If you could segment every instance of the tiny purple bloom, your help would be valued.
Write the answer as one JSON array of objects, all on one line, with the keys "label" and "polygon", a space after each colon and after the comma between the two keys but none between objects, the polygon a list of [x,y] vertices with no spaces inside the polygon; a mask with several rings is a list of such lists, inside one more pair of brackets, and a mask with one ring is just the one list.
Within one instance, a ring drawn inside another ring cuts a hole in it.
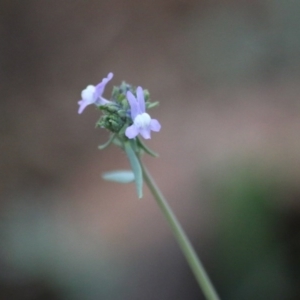
[{"label": "tiny purple bloom", "polygon": [[111,102],[107,100],[102,97],[106,84],[113,78],[113,73],[109,73],[106,78],[103,78],[102,80],[97,86],[89,85],[82,91],[81,95],[82,99],[78,102],[79,106],[79,108],[78,113],[81,114],[86,107],[87,106],[91,104],[102,105],[109,103]]},{"label": "tiny purple bloom", "polygon": [[157,132],[160,131],[161,127],[160,123],[155,119],[151,119],[150,115],[146,111],[146,107],[144,97],[144,93],[142,87],[138,87],[136,91],[137,97],[135,97],[129,90],[126,95],[131,108],[131,117],[133,121],[133,124],[127,128],[125,134],[129,139],[133,139],[140,133],[146,140],[151,138],[150,130]]}]

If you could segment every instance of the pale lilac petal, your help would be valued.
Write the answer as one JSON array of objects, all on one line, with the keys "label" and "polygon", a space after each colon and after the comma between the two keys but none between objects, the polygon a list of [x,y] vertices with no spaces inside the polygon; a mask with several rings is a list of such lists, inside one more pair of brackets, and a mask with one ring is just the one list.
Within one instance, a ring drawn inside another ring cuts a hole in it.
[{"label": "pale lilac petal", "polygon": [[96,103],[97,98],[96,100],[94,93],[95,91],[95,87],[91,85],[90,85],[85,89],[83,90],[81,94],[82,98],[78,103],[80,107],[79,108],[78,113],[81,114],[86,107],[91,104]]},{"label": "pale lilac petal", "polygon": [[138,86],[136,92],[137,96],[137,100],[139,105],[140,110],[139,113],[144,113],[145,111],[145,106],[144,93],[142,87]]},{"label": "pale lilac petal", "polygon": [[140,127],[139,132],[142,136],[144,139],[149,139],[151,138],[150,129],[151,128],[141,128]]},{"label": "pale lilac petal", "polygon": [[82,100],[78,101],[79,106],[78,113],[79,114],[81,114],[86,107],[87,106],[91,104],[89,102],[84,100]]},{"label": "pale lilac petal", "polygon": [[150,124],[151,120],[151,118],[148,113],[145,113],[137,115],[135,119],[134,120],[134,125],[138,128],[148,128]]},{"label": "pale lilac petal", "polygon": [[133,139],[134,138],[138,135],[139,131],[134,124],[128,127],[127,128],[125,134],[129,139]]},{"label": "pale lilac petal", "polygon": [[95,92],[97,96],[97,97],[101,97],[104,91],[106,85],[113,77],[113,73],[109,73],[106,78],[103,78],[101,82],[96,86],[96,90]]},{"label": "pale lilac petal", "polygon": [[131,93],[133,92],[128,91],[127,92],[126,96],[128,101],[130,105],[131,111],[131,117],[133,121],[135,118],[139,113],[139,106],[137,100],[133,94]]},{"label": "pale lilac petal", "polygon": [[92,85],[88,85],[84,90],[82,90],[81,94],[81,98],[85,101],[86,101],[91,104],[95,102],[97,97],[96,97],[95,93],[96,89],[96,87]]},{"label": "pale lilac petal", "polygon": [[105,105],[108,104],[113,103],[113,102],[106,99],[102,97],[100,97],[96,100],[95,104],[99,106],[101,105]]},{"label": "pale lilac petal", "polygon": [[155,119],[151,119],[150,124],[150,128],[152,131],[159,132],[161,128],[161,127],[160,123]]}]

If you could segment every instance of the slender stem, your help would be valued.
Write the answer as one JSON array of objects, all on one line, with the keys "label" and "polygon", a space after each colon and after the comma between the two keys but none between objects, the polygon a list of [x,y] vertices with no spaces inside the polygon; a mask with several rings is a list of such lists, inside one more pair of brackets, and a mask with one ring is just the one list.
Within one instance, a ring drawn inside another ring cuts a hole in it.
[{"label": "slender stem", "polygon": [[187,261],[195,276],[197,281],[205,296],[207,300],[220,300],[205,270],[188,238],[170,207],[166,200],[157,186],[149,172],[145,166],[140,162],[142,167],[144,179],[148,187],[152,193],[168,222],[176,238]]}]

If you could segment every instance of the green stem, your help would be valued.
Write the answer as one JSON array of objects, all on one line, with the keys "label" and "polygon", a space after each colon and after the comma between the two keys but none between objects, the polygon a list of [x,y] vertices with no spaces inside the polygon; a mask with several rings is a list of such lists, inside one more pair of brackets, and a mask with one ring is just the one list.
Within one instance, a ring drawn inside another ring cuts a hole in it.
[{"label": "green stem", "polygon": [[205,296],[207,300],[218,300],[220,299],[215,290],[205,270],[188,238],[185,233],[169,205],[154,181],[152,177],[145,166],[140,161],[143,172],[144,179],[147,185],[152,193],[168,222],[176,238],[187,261],[195,276],[197,281]]}]

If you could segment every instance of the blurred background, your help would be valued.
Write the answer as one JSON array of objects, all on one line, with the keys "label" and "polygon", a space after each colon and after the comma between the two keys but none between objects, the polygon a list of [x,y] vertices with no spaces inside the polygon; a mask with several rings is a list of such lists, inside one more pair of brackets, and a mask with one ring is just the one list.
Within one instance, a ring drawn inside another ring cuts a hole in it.
[{"label": "blurred background", "polygon": [[24,1],[2,0],[0,4],[0,84],[1,88],[0,133],[0,299],[20,300],[139,299],[204,299],[157,205],[145,187],[145,197],[141,201],[137,199],[134,185],[119,185],[102,181],[101,172],[128,167],[127,157],[118,149],[112,147],[101,152],[96,148],[108,138],[107,131],[93,128],[100,114],[91,106],[81,116],[77,113],[81,90],[89,84],[96,84],[111,71],[116,75],[106,88],[105,96],[109,97],[112,86],[119,85],[122,80],[149,89],[153,101],[160,101],[160,107],[150,113],[162,123],[160,134],[154,133],[147,145],[161,154],[158,159],[145,157],[145,161],[193,243],[222,299],[290,299],[300,299],[300,138],[300,2],[291,0],[219,0],[211,1],[181,0],[44,1],[30,0]]}]

